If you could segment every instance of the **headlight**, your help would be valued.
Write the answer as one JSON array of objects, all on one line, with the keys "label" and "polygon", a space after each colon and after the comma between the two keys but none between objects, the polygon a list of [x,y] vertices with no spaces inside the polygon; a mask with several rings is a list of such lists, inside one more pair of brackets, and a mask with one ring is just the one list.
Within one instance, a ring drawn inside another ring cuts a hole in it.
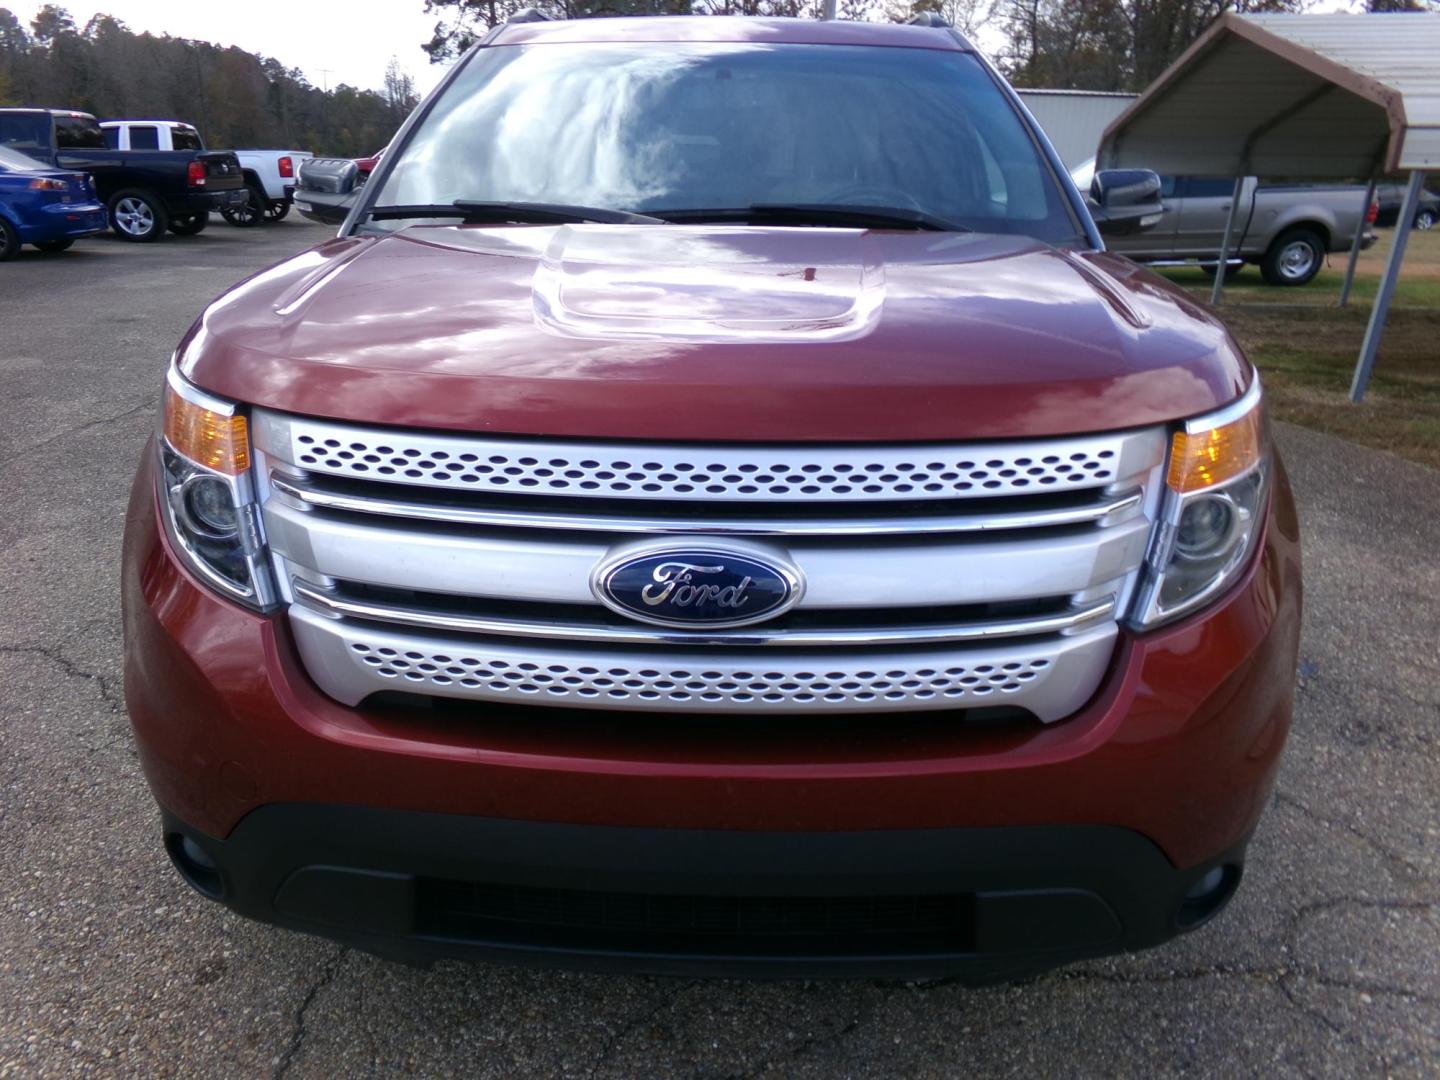
[{"label": "headlight", "polygon": [[261,610],[275,602],[275,592],[264,559],[264,545],[253,480],[246,418],[233,403],[214,398],[189,384],[172,365],[165,389],[157,474],[167,531],[176,549],[204,579],[226,595]]},{"label": "headlight", "polygon": [[1270,454],[1258,374],[1241,400],[1219,412],[1187,421],[1173,436],[1167,470],[1165,495],[1147,559],[1145,582],[1139,593],[1132,622],[1143,628],[1154,627],[1195,609],[1216,596],[1242,574],[1262,529],[1268,494]]}]

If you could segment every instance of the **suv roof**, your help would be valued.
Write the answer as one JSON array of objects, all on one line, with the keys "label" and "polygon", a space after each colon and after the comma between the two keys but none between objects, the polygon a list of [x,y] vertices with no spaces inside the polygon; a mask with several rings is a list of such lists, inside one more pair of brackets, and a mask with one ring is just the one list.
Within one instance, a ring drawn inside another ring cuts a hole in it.
[{"label": "suv roof", "polygon": [[764,18],[733,16],[653,16],[573,20],[539,20],[503,24],[487,43],[509,45],[536,42],[729,42],[734,41],[780,43],[835,44],[904,47],[973,52],[973,46],[954,30],[910,25],[788,18]]}]

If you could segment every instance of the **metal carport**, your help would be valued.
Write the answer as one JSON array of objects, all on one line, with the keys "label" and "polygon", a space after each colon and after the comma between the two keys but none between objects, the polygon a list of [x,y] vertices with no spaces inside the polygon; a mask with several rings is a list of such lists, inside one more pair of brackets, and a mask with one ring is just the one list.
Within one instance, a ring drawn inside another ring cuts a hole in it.
[{"label": "metal carport", "polygon": [[[1412,221],[1427,171],[1440,165],[1440,14],[1326,15],[1231,15],[1222,16],[1124,112],[1105,130],[1097,155],[1097,168],[1140,167],[1167,174],[1236,177],[1236,188],[1221,254],[1221,267],[1231,247],[1243,176],[1316,180],[1370,179],[1401,172],[1411,173],[1395,236],[1351,384],[1351,400],[1363,398],[1393,296]],[[1353,275],[1358,246],[1351,253],[1342,302]],[[1217,271],[1214,298],[1218,302],[1224,274]]]}]

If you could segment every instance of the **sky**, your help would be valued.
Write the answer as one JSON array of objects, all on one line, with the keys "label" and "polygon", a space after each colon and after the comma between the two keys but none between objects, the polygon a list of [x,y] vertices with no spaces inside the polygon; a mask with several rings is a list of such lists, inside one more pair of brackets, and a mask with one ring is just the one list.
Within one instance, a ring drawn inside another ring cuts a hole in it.
[{"label": "sky", "polygon": [[[430,38],[436,17],[423,14],[423,0],[320,0],[246,0],[241,4],[212,0],[184,3],[173,0],[106,0],[102,3],[54,1],[67,9],[81,29],[98,11],[119,18],[132,30],[214,42],[273,57],[289,68],[299,67],[313,85],[333,87],[343,82],[359,88],[381,89],[387,64],[393,55],[423,96],[444,74],[443,65],[431,65],[420,45]],[[44,0],[0,0],[27,26]]]}]

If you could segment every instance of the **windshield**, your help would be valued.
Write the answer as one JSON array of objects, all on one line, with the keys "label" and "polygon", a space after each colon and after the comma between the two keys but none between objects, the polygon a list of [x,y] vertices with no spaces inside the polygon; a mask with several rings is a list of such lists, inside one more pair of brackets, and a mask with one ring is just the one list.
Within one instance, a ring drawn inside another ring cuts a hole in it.
[{"label": "windshield", "polygon": [[762,205],[868,206],[911,209],[975,231],[1029,234],[1053,243],[1075,242],[1078,230],[1055,179],[1011,104],[975,58],[957,51],[855,46],[734,43],[549,44],[484,48],[475,53],[395,160],[373,206],[444,206],[459,200],[576,205],[653,214]]},{"label": "windshield", "polygon": [[50,167],[25,154],[6,146],[0,146],[0,170],[7,171],[27,171],[48,170]]}]

